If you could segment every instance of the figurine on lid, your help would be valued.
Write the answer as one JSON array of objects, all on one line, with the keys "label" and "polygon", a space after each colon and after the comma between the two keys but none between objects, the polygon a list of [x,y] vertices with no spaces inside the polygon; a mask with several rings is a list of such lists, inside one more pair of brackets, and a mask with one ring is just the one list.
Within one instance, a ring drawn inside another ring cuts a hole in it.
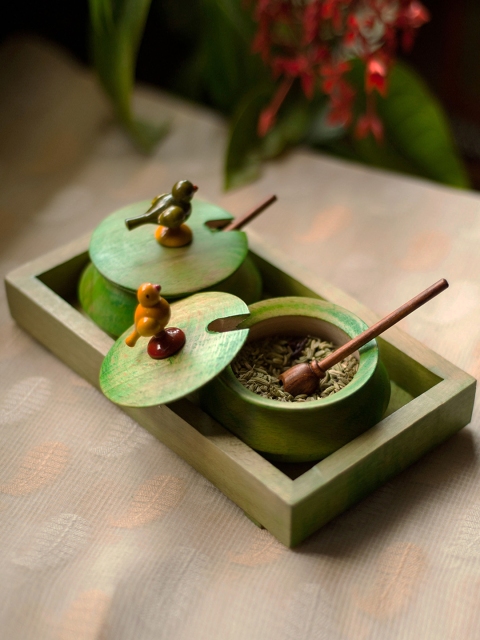
[{"label": "figurine on lid", "polygon": [[185,334],[181,329],[174,327],[165,328],[171,317],[170,304],[160,295],[161,285],[144,282],[137,291],[138,304],[135,311],[134,320],[135,325],[133,331],[125,340],[126,345],[133,348],[140,337],[151,337],[147,349],[149,356],[155,359],[162,359],[172,356],[180,350],[185,343]]},{"label": "figurine on lid", "polygon": [[[170,302],[207,290],[225,291],[238,296],[248,304],[260,299],[262,288],[260,272],[248,253],[248,241],[242,227],[275,201],[276,197],[272,196],[248,213],[235,219],[227,210],[194,196],[197,190],[195,183],[189,180],[180,180],[175,183],[170,193],[159,195],[151,201],[145,200],[131,204],[110,214],[94,230],[89,247],[90,262],[86,265],[79,282],[79,301],[86,314],[110,336],[117,338],[129,327],[137,305],[136,293],[141,284],[147,282],[162,282],[162,298]],[[153,234],[148,224],[158,225]]]},{"label": "figurine on lid", "polygon": [[157,196],[153,199],[150,207],[147,212],[136,217],[126,219],[125,223],[128,229],[131,230],[141,225],[151,223],[159,225],[155,232],[155,237],[158,243],[166,247],[181,247],[191,243],[193,236],[192,231],[189,226],[185,224],[191,213],[192,208],[191,201],[198,187],[187,180],[182,180],[175,183],[170,193]]}]

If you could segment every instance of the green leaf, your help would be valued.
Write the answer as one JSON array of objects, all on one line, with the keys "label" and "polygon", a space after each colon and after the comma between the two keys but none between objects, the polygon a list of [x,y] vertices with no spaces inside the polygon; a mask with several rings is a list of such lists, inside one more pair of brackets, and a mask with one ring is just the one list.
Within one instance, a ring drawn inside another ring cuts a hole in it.
[{"label": "green leaf", "polygon": [[325,100],[325,104],[314,114],[307,136],[306,142],[313,146],[332,142],[340,139],[345,136],[347,131],[344,125],[333,125],[328,122],[329,107]]},{"label": "green leaf", "polygon": [[256,134],[259,115],[261,111],[266,105],[271,94],[271,89],[260,87],[249,93],[240,104],[230,124],[229,135],[225,166],[225,189],[241,186],[250,182],[259,177],[261,170],[262,155],[261,150],[262,141]]},{"label": "green leaf", "polygon": [[239,103],[250,90],[269,80],[269,73],[258,55],[252,52],[252,42],[257,28],[251,17],[251,11],[247,10],[241,0],[201,0],[201,9],[203,20],[201,26],[201,49],[200,54],[203,65],[203,78],[208,96],[213,105],[228,114],[234,112]]},{"label": "green leaf", "polygon": [[[385,140],[383,144],[377,144],[371,137],[365,140],[356,140],[352,134],[349,140],[350,149],[357,157],[370,164],[421,176],[456,187],[469,188],[469,182],[464,166],[458,153],[444,112],[440,104],[419,76],[404,63],[397,62],[390,71],[387,97],[377,99],[377,110],[385,129]],[[357,108],[365,104],[364,81],[364,64],[356,61],[350,77],[358,93]]]},{"label": "green leaf", "polygon": [[397,63],[391,71],[389,94],[386,100],[379,100],[379,114],[383,119],[392,145],[426,177],[457,187],[469,188],[469,180],[455,145],[446,116],[440,104],[417,74],[401,63]]},{"label": "green leaf", "polygon": [[309,102],[297,88],[293,88],[280,109],[274,126],[265,137],[261,138],[257,135],[257,124],[261,112],[268,104],[274,92],[273,85],[263,85],[254,89],[244,98],[231,121],[225,167],[225,188],[228,189],[246,184],[259,177],[263,161],[276,157],[282,153],[288,148],[299,143],[304,140],[310,128],[313,115],[319,108],[318,102]]},{"label": "green leaf", "polygon": [[165,123],[158,126],[140,122],[134,118],[131,106],[131,98],[134,84],[136,59],[151,0],[89,0],[91,24],[91,38],[93,61],[101,83],[112,101],[117,117],[134,141],[143,151],[150,152],[169,127]]}]

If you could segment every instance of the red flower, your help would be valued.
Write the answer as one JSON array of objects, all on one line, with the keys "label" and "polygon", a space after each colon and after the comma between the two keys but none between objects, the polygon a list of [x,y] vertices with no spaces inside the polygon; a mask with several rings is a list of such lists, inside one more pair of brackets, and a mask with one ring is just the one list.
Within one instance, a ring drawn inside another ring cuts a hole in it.
[{"label": "red flower", "polygon": [[256,35],[253,41],[252,46],[252,50],[256,53],[260,54],[264,62],[268,62],[270,47],[270,42],[267,33],[263,30],[259,30]]},{"label": "red flower", "polygon": [[355,137],[358,139],[363,139],[371,132],[378,142],[383,141],[383,136],[384,134],[382,122],[374,112],[366,113],[358,118],[355,129]]},{"label": "red flower", "polygon": [[257,125],[257,133],[259,137],[264,137],[273,126],[276,120],[276,115],[270,105],[262,111],[259,118]]},{"label": "red flower", "polygon": [[376,93],[385,96],[387,92],[387,78],[399,41],[407,48],[413,43],[415,31],[429,19],[429,13],[419,0],[254,0],[244,0],[255,5],[254,14],[258,27],[253,46],[272,71],[274,76],[283,79],[269,106],[263,110],[258,123],[258,134],[264,136],[274,124],[278,111],[294,80],[298,77],[303,92],[309,99],[313,97],[317,82],[330,101],[329,122],[346,125],[351,122],[355,92],[345,79],[346,74],[350,67],[347,61],[352,52],[366,63],[365,88],[369,101],[366,115],[359,117],[355,132],[357,136],[364,137],[370,133],[378,140],[382,140],[383,132],[382,124],[375,113],[372,100]]},{"label": "red flower", "polygon": [[351,66],[348,62],[343,62],[334,64],[328,63],[321,64],[320,73],[323,79],[322,86],[323,91],[328,94],[332,94],[341,81],[345,73],[350,70]]},{"label": "red flower", "polygon": [[348,126],[352,119],[352,105],[355,95],[353,88],[344,80],[340,79],[335,86],[335,87],[330,96],[330,107],[327,118],[328,122],[333,125],[339,125]]},{"label": "red flower", "polygon": [[306,72],[302,73],[300,78],[302,89],[305,95],[309,99],[313,98],[314,91],[315,75],[311,72]]},{"label": "red flower", "polygon": [[385,63],[377,57],[378,58],[370,58],[367,63],[366,69],[365,86],[367,93],[371,93],[373,90],[377,90],[382,96],[386,96],[387,83],[386,79],[387,73],[387,67]]},{"label": "red flower", "polygon": [[411,29],[405,29],[402,34],[402,47],[404,51],[408,52],[412,49],[414,41],[415,35],[413,30]]},{"label": "red flower", "polygon": [[298,56],[297,58],[291,59],[284,57],[277,57],[272,60],[272,65],[275,75],[285,75],[295,77],[299,76],[307,70],[309,65],[305,56]]},{"label": "red flower", "polygon": [[335,0],[326,0],[322,3],[318,3],[320,4],[320,9],[322,18],[328,20],[333,18],[336,2]]},{"label": "red flower", "polygon": [[303,41],[305,45],[311,44],[318,37],[321,21],[321,5],[317,2],[313,2],[305,8],[303,19]]},{"label": "red flower", "polygon": [[430,20],[430,15],[428,11],[420,2],[414,0],[408,3],[398,17],[397,26],[404,31],[401,36],[403,50],[409,51],[412,48],[415,36],[415,30],[422,26],[426,22]]},{"label": "red flower", "polygon": [[430,15],[426,7],[419,2],[414,0],[407,7],[404,12],[404,15],[407,21],[409,26],[414,29],[417,29],[430,20]]},{"label": "red flower", "polygon": [[271,102],[261,113],[257,125],[257,133],[259,137],[264,137],[273,126],[275,124],[277,113],[290,89],[293,82],[293,78],[289,78],[284,80],[278,88]]}]

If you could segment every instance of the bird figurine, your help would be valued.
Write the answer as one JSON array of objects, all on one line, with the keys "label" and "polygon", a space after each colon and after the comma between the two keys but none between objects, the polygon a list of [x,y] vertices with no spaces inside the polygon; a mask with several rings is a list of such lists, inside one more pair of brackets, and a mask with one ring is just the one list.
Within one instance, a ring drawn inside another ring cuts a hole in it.
[{"label": "bird figurine", "polygon": [[148,354],[155,359],[161,359],[172,356],[179,351],[185,343],[185,334],[181,329],[174,327],[165,328],[171,317],[170,305],[164,298],[160,296],[161,286],[157,284],[144,283],[137,289],[137,298],[139,303],[136,308],[134,316],[134,331],[124,340],[128,347],[134,347],[140,337],[151,337],[147,349]]},{"label": "bird figurine", "polygon": [[198,187],[188,180],[182,180],[175,183],[170,193],[160,195],[155,197],[146,213],[124,220],[129,231],[143,224],[151,223],[159,225],[155,232],[155,239],[164,247],[180,247],[191,243],[193,235],[189,226],[185,224],[191,213],[192,206],[191,201]]}]

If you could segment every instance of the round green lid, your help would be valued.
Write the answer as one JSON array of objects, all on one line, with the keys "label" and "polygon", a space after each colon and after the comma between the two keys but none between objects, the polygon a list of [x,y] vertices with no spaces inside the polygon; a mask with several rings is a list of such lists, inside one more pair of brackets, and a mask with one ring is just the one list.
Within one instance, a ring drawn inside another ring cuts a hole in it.
[{"label": "round green lid", "polygon": [[224,231],[208,228],[207,222],[233,219],[230,213],[215,205],[196,199],[192,203],[192,213],[187,223],[193,231],[192,244],[178,248],[162,247],[154,238],[155,225],[147,224],[130,231],[126,227],[124,220],[146,212],[150,205],[150,201],[143,201],[128,206],[110,215],[97,227],[92,236],[89,249],[91,260],[102,275],[117,286],[135,293],[139,286],[146,281],[160,283],[163,296],[170,298],[184,296],[213,286],[227,278],[241,266],[248,252],[248,245],[245,233],[241,231]]},{"label": "round green lid", "polygon": [[173,356],[162,360],[154,360],[147,353],[148,338],[140,338],[134,348],[125,345],[125,338],[130,332],[130,328],[115,342],[103,361],[100,374],[100,386],[107,398],[120,405],[135,407],[146,407],[172,402],[198,389],[219,374],[235,357],[245,343],[249,329],[233,329],[249,312],[247,305],[234,295],[221,292],[204,292],[172,304],[169,326],[181,328],[186,333],[186,343],[182,350]]}]

